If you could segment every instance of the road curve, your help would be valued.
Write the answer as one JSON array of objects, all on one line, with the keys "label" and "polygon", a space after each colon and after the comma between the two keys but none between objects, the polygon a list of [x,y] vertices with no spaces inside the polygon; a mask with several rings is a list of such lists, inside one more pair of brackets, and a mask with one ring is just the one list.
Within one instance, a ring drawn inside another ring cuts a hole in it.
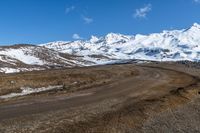
[{"label": "road curve", "polygon": [[[160,95],[166,93],[168,93],[170,89],[173,89],[180,86],[187,86],[192,83],[196,81],[192,76],[179,72],[164,69],[160,68],[144,67],[138,66],[133,69],[137,69],[140,75],[131,77],[106,85],[95,88],[90,89],[82,92],[81,93],[77,92],[72,96],[68,97],[64,95],[58,96],[44,97],[40,97],[36,99],[29,99],[17,101],[6,104],[0,105],[0,121],[8,119],[35,114],[58,110],[63,109],[68,109],[74,107],[78,107],[84,105],[101,102],[102,100],[111,99],[117,98],[117,99],[121,98],[140,97],[144,97],[148,95],[148,96],[153,95]],[[151,88],[155,88],[158,86],[165,86],[164,88],[160,89],[158,93],[152,91]],[[177,79],[181,79],[181,83],[177,83]]]}]

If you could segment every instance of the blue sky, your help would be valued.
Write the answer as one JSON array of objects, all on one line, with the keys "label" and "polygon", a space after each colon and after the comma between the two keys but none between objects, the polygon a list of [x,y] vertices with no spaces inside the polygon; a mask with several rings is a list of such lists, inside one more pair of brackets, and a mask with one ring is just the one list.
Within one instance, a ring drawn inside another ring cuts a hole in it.
[{"label": "blue sky", "polygon": [[64,40],[87,39],[92,35],[102,36],[108,33],[113,32],[125,34],[146,34],[154,32],[160,32],[166,29],[180,29],[189,27],[195,22],[200,23],[200,0],[0,0],[0,45],[23,43],[29,43],[33,44],[42,43],[53,41]]}]

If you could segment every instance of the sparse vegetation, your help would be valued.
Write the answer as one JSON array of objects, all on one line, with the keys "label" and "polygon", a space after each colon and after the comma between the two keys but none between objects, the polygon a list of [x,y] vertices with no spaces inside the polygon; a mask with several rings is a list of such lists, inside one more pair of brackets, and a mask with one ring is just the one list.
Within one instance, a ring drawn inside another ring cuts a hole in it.
[{"label": "sparse vegetation", "polygon": [[101,84],[112,81],[114,79],[137,75],[138,72],[135,70],[131,70],[131,69],[127,71],[126,69],[119,66],[112,68],[112,66],[109,66],[104,68],[102,67],[97,67],[79,68],[56,70],[37,71],[20,73],[12,74],[1,74],[0,81],[0,95],[7,94],[12,92],[16,92],[21,91],[20,87],[28,86],[32,88],[36,88],[45,87],[51,85],[64,85],[64,91],[75,90],[79,90]]}]

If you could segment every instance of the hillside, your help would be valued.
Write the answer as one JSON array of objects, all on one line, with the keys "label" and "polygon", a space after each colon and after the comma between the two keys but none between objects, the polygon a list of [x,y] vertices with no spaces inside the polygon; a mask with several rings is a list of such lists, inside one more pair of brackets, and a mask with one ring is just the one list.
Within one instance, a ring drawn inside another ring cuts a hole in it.
[{"label": "hillside", "polygon": [[161,61],[182,61],[184,60],[196,62],[200,61],[200,24],[194,23],[190,28],[179,30],[164,31],[161,33],[154,33],[147,35],[125,35],[113,33],[110,33],[103,37],[92,36],[90,40],[63,41],[53,42],[48,43],[44,44],[32,45],[17,45],[0,47],[0,72],[10,73],[14,72],[27,71],[55,68],[65,67],[86,66],[116,63],[128,60],[138,60]]}]

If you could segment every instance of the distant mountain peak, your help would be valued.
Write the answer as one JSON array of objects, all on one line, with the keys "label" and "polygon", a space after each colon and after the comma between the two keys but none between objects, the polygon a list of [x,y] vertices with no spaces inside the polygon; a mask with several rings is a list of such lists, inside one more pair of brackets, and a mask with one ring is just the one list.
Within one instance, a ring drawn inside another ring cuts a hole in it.
[{"label": "distant mountain peak", "polygon": [[99,38],[95,36],[92,35],[90,41],[91,43],[95,43],[100,40],[99,39]]},{"label": "distant mountain peak", "polygon": [[194,27],[200,29],[200,24],[196,23],[194,23],[192,27]]}]

